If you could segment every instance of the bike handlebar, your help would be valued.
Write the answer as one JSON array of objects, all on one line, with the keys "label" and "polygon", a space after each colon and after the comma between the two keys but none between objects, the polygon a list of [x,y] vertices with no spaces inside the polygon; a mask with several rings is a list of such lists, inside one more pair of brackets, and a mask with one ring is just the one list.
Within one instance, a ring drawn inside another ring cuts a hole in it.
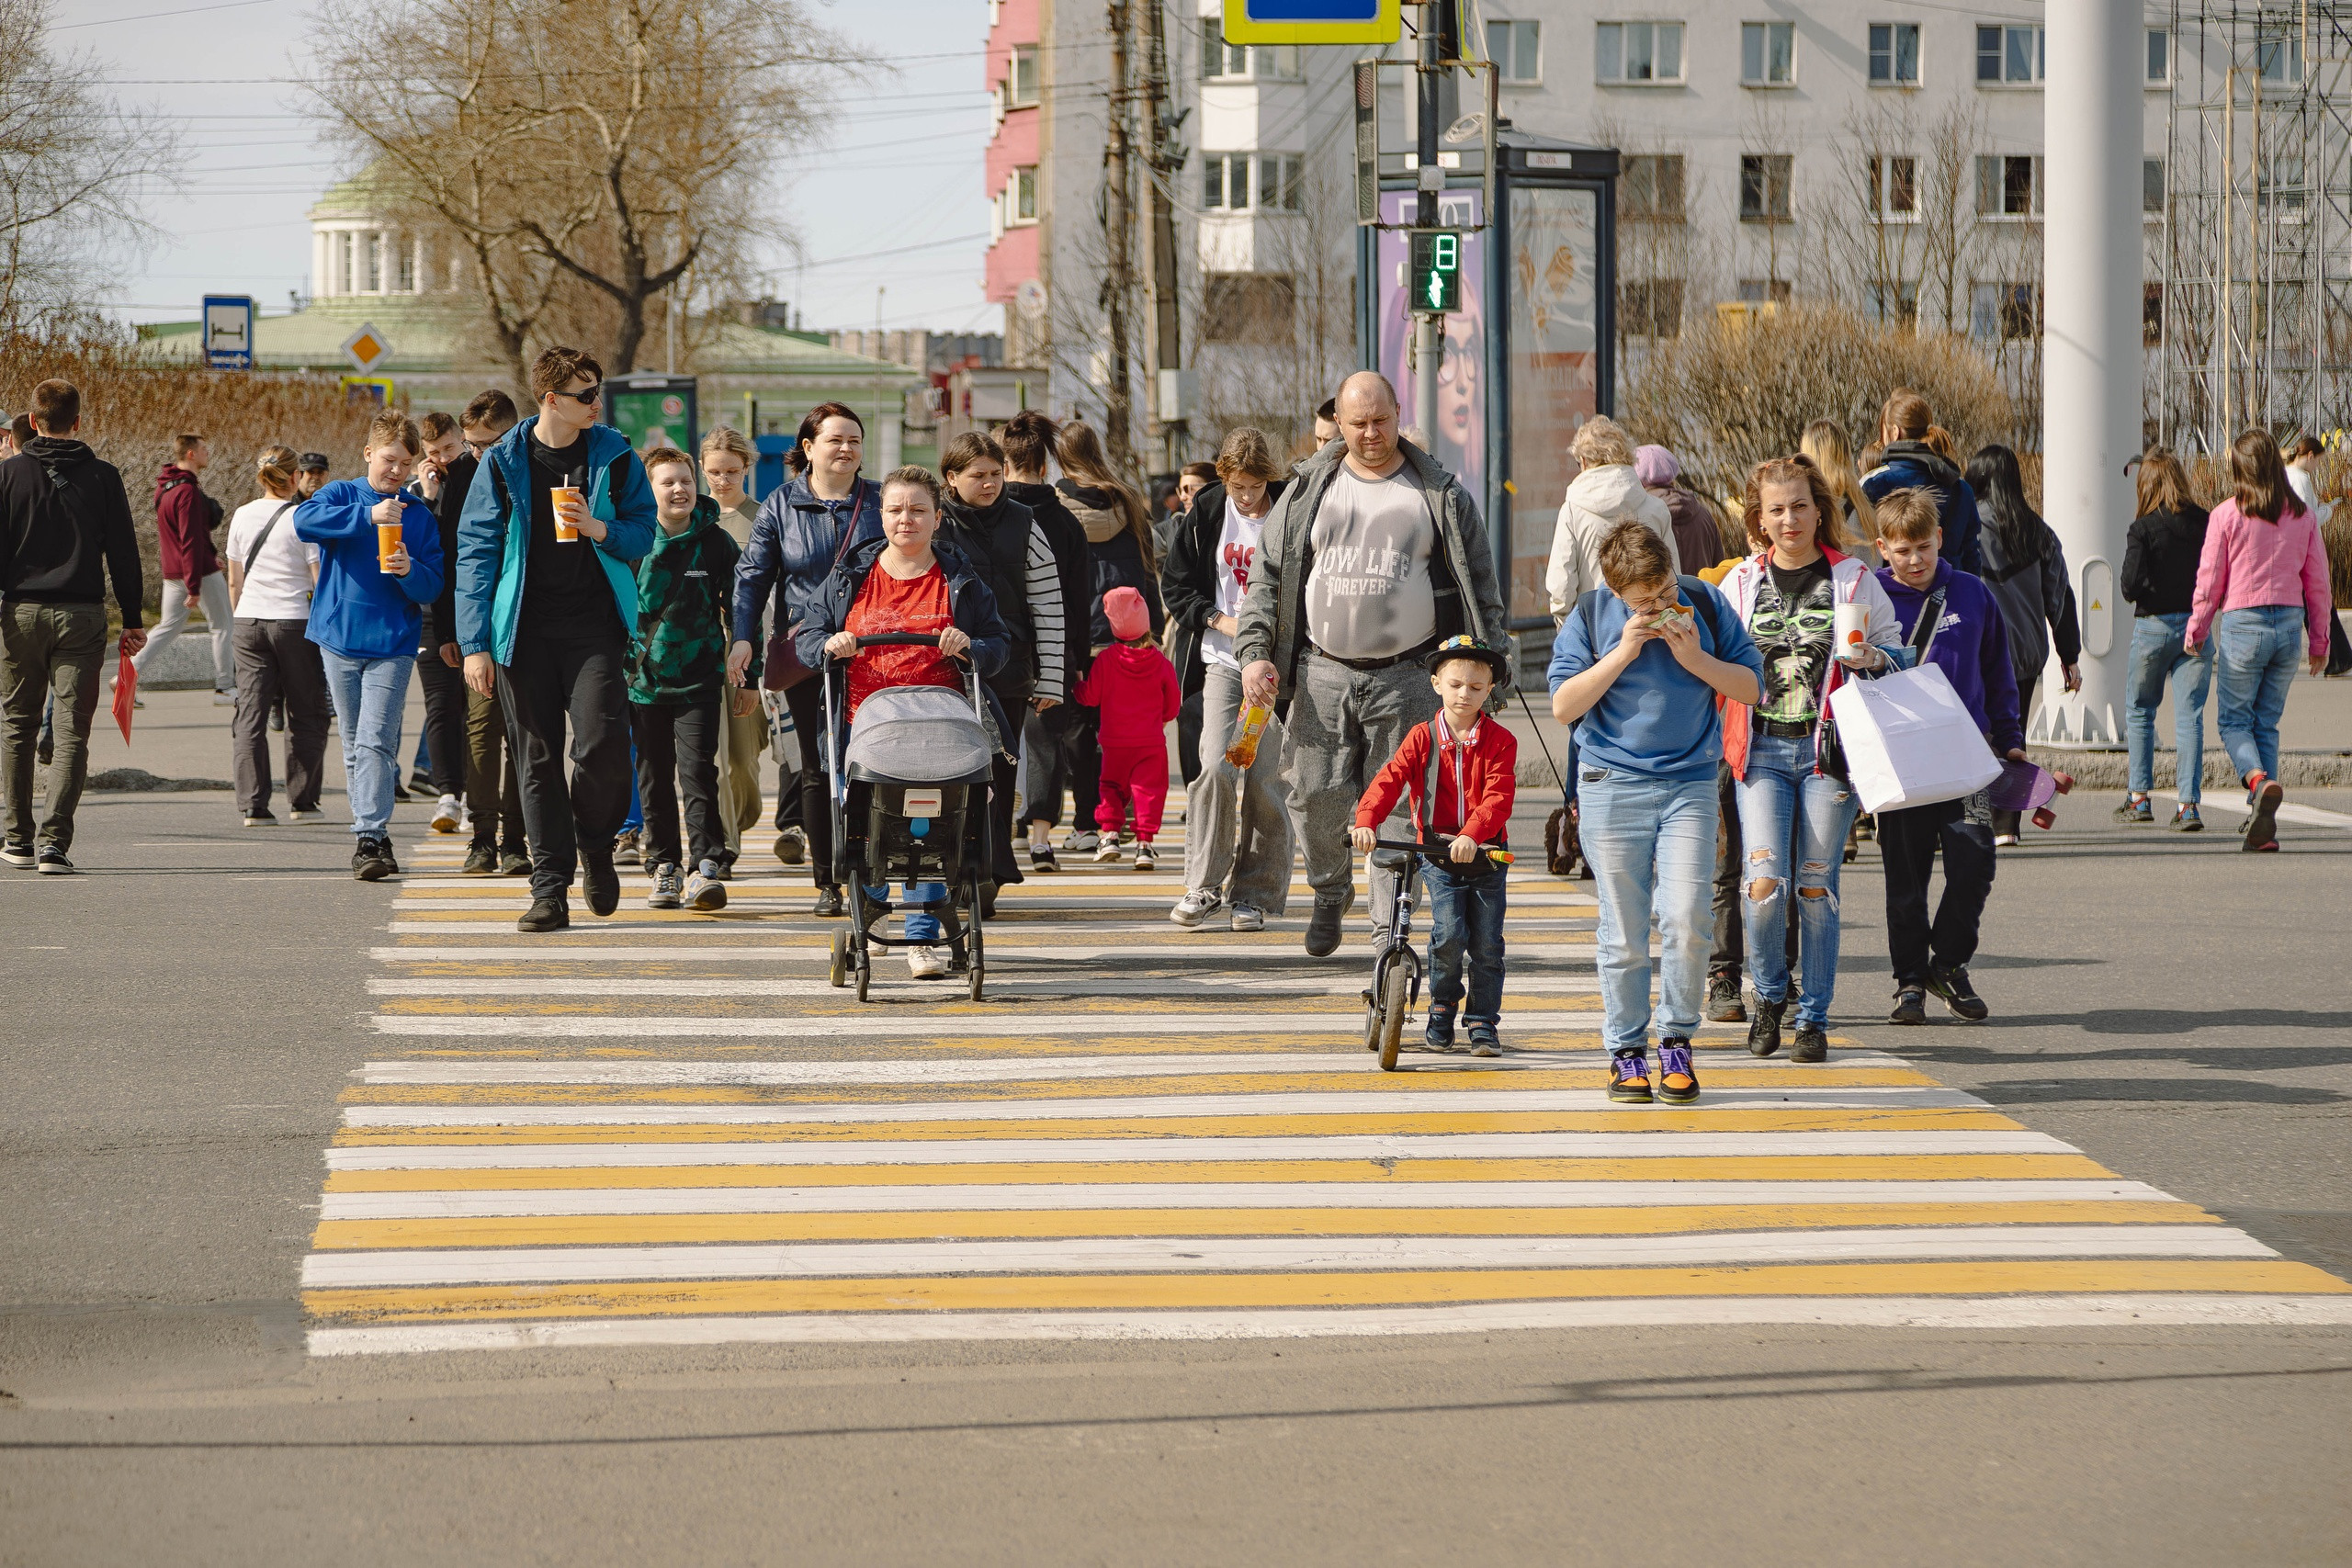
[{"label": "bike handlebar", "polygon": [[[1391,840],[1375,838],[1374,851],[1383,850],[1418,854],[1435,859],[1450,859],[1450,840],[1430,843],[1408,840]],[[1514,863],[1515,857],[1510,851],[1482,846],[1482,852],[1489,859],[1503,864]]]}]

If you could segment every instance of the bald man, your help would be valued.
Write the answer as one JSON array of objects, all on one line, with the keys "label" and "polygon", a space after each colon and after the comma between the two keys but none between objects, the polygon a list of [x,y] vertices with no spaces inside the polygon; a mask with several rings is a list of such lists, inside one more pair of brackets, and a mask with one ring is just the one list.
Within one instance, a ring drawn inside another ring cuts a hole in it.
[{"label": "bald man", "polygon": [[[1358,799],[1411,728],[1435,715],[1437,699],[1420,660],[1446,637],[1466,634],[1495,649],[1509,649],[1508,622],[1487,536],[1476,503],[1458,479],[1420,449],[1398,439],[1396,394],[1384,377],[1366,370],[1348,378],[1335,400],[1340,440],[1302,463],[1263,534],[1233,640],[1247,698],[1283,708],[1289,742],[1284,777],[1303,830],[1307,875],[1316,896],[1305,939],[1306,952],[1319,958],[1337,950],[1343,920],[1354,899],[1349,832]],[[1373,925],[1385,930],[1396,874],[1374,859]]]}]

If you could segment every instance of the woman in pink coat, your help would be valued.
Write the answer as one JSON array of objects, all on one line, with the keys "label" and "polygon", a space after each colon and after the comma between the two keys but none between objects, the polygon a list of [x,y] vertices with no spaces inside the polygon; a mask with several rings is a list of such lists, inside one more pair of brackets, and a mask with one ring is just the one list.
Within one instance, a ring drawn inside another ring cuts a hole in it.
[{"label": "woman in pink coat", "polygon": [[2248,429],[2232,445],[2229,466],[2235,494],[2211,513],[2184,646],[2192,654],[2212,635],[2216,642],[2220,739],[2245,783],[2252,811],[2243,846],[2248,852],[2276,851],[2276,816],[2284,791],[2278,781],[2278,723],[2299,657],[2315,676],[2325,666],[2332,609],[2326,557],[2316,516],[2293,496],[2278,446],[2267,433]]}]

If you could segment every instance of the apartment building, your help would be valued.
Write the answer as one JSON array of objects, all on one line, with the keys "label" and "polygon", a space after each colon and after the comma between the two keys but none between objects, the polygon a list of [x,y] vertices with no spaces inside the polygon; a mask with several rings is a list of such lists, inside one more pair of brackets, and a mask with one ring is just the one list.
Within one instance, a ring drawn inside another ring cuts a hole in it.
[{"label": "apartment building", "polygon": [[[2045,6],[2026,0],[1928,6],[1884,0],[1674,0],[1636,7],[1550,0],[1477,0],[1467,5],[1467,38],[1497,66],[1502,115],[1522,131],[1619,149],[1616,321],[1620,369],[1721,302],[1833,298],[1877,319],[1971,333],[2026,396],[2038,394]],[[1309,392],[1370,355],[1354,343],[1350,49],[1244,49],[1224,43],[1212,0],[1162,0],[1169,92],[1185,161],[1174,176],[1184,362],[1200,368],[1203,427],[1248,419],[1282,427]],[[1055,409],[1098,408],[1104,376],[1101,203],[1112,57],[1102,0],[993,0],[989,76],[1001,107],[989,167],[1000,232],[989,258],[989,295],[1008,304],[1008,363],[1043,367]],[[2184,104],[2215,95],[2224,71],[2281,94],[2303,83],[2307,64],[2291,27],[2233,25],[2225,39],[2202,9],[2176,28],[2168,1],[2146,6],[2134,61],[2145,83],[2142,197],[2148,225],[2150,343],[2161,323],[2176,77]],[[1146,68],[1147,0],[1128,6],[1130,79]],[[2257,177],[2267,186],[2298,185],[2301,167],[2279,161]],[[1389,125],[1407,122],[1401,92],[1391,89]],[[1150,389],[1136,367],[1136,406],[1148,411]]]}]

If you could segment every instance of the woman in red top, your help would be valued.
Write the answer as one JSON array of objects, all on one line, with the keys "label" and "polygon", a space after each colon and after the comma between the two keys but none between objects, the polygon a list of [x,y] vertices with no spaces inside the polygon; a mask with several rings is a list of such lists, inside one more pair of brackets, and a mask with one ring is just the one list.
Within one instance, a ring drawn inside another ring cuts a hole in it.
[{"label": "woman in red top", "polygon": [[[967,657],[985,678],[1002,669],[1010,645],[993,597],[970,563],[949,547],[933,547],[941,516],[939,480],[926,468],[904,466],[884,478],[881,493],[883,537],[854,547],[829,581],[799,629],[798,657],[813,668],[822,657],[846,660],[847,719],[851,724],[866,696],[888,686],[933,685],[961,691],[964,682],[955,660]],[[910,969],[917,978],[938,978],[947,973],[947,959],[935,944],[941,923],[934,914],[914,912],[905,918]],[[859,637],[896,634],[937,635],[939,645],[858,648]],[[908,902],[934,902],[945,898],[943,884],[910,885]],[[886,890],[876,886],[867,891],[879,899]]]}]

